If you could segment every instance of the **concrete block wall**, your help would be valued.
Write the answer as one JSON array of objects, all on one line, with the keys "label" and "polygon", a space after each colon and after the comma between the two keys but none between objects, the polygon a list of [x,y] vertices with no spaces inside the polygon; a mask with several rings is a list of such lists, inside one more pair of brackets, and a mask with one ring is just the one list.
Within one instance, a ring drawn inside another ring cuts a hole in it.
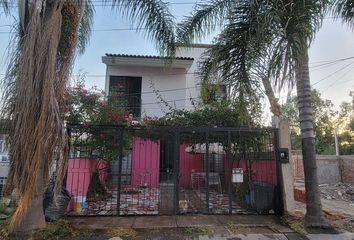
[{"label": "concrete block wall", "polygon": [[319,184],[333,184],[337,183],[341,181],[341,176],[339,162],[339,157],[331,155],[317,155],[316,158],[317,167],[318,171],[317,173],[319,182]]},{"label": "concrete block wall", "polygon": [[293,150],[292,153],[292,157],[290,161],[293,171],[293,175],[295,179],[303,179],[304,177],[304,169],[303,165],[302,152],[298,150]]},{"label": "concrete block wall", "polygon": [[342,175],[342,180],[345,184],[346,183],[354,184],[354,155],[348,155],[346,156],[340,156],[340,167]]},{"label": "concrete block wall", "polygon": [[[317,163],[319,183],[322,184],[334,184],[342,181],[346,183],[354,184],[354,155],[344,155],[340,156],[330,155],[317,155],[316,157]],[[292,158],[291,163],[293,174],[295,179],[303,179],[304,175],[302,155],[301,151],[292,151]]]}]

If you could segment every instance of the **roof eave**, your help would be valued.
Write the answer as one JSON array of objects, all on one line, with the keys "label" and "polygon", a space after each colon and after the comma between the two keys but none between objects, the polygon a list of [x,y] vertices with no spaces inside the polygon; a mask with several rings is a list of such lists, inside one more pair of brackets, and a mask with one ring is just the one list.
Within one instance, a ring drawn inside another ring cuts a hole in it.
[{"label": "roof eave", "polygon": [[193,59],[176,59],[172,60],[172,62],[168,62],[171,60],[166,59],[150,58],[125,57],[113,56],[103,56],[102,58],[102,62],[107,65],[114,66],[134,66],[155,67],[161,67],[180,68],[189,69],[193,63]]}]

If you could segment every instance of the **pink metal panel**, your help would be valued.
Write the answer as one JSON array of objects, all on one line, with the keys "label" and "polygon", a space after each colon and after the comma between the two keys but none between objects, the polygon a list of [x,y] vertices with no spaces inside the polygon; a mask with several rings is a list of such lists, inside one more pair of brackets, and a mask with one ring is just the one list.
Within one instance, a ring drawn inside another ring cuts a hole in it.
[{"label": "pink metal panel", "polygon": [[[252,177],[253,182],[254,181],[258,181],[267,182],[275,185],[277,184],[276,165],[276,161],[274,160],[253,160],[255,161],[251,161]],[[233,168],[243,168],[245,172],[246,168],[247,170],[246,163],[247,164],[245,160],[240,160],[238,164],[237,161],[234,161],[233,166]],[[229,170],[225,169],[225,176],[227,176],[228,171]],[[227,166],[226,163],[225,166]]]},{"label": "pink metal panel", "polygon": [[[88,188],[90,184],[93,172],[97,170],[96,166],[99,170],[99,176],[101,183],[105,182],[107,176],[106,167],[107,163],[103,160],[93,159],[87,159],[83,158],[81,159],[69,159],[68,164],[67,180],[66,185],[67,190],[71,193],[72,199],[77,196],[86,196]],[[69,205],[67,210],[71,210],[73,201],[70,201]]]},{"label": "pink metal panel", "polygon": [[141,138],[134,138],[133,142],[132,159],[132,180],[131,187],[136,187],[141,185],[145,185],[148,187],[159,187],[160,162],[160,141],[145,140]]},{"label": "pink metal panel", "polygon": [[191,185],[191,175],[192,171],[197,172],[202,172],[203,170],[203,154],[193,153],[188,153],[184,150],[189,146],[186,144],[182,144],[180,147],[179,151],[180,155],[179,160],[179,168],[180,172],[179,177],[180,175],[179,182],[179,186],[184,187],[190,187]]}]

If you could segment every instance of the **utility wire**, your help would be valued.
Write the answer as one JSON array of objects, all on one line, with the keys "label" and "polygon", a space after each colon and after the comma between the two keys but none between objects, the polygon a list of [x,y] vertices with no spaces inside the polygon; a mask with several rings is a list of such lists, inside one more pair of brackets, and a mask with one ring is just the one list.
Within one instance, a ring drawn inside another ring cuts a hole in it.
[{"label": "utility wire", "polygon": [[339,72],[345,69],[351,65],[354,64],[354,61],[350,63],[341,68],[334,72],[321,79],[310,86],[314,86],[319,83],[333,76]]},{"label": "utility wire", "polygon": [[160,90],[152,91],[148,91],[139,93],[135,93],[123,94],[123,97],[130,96],[140,95],[144,94],[148,94],[161,93],[168,92],[179,91],[191,89],[195,89],[198,87],[196,86],[192,87],[180,88],[170,89]]},{"label": "utility wire", "polygon": [[353,79],[348,80],[344,81],[338,81],[341,80],[343,78],[354,69],[354,67],[351,68],[337,79],[324,90],[322,91],[324,92],[326,91],[331,87],[336,84],[342,84],[344,83],[353,81]]},{"label": "utility wire", "polygon": [[[313,64],[317,62],[310,63],[310,67],[314,71],[325,68],[326,67],[328,67],[328,65],[335,65],[344,61],[351,60],[349,59],[354,59],[354,56],[350,57],[344,58],[339,59],[326,61],[322,61],[322,63],[320,64],[316,64],[318,65],[311,66]],[[318,61],[317,63],[319,63]]]}]

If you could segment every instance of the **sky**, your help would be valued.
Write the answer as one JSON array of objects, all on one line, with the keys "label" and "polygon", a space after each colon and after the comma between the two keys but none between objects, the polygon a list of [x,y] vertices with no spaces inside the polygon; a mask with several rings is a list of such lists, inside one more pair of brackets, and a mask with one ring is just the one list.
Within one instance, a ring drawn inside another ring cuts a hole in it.
[{"label": "sky", "polygon": [[[354,31],[351,31],[339,21],[335,21],[329,17],[324,20],[323,27],[318,33],[310,49],[310,69],[311,85],[320,91],[323,97],[332,101],[337,108],[342,101],[352,101],[349,92],[354,89]],[[86,83],[89,87],[95,85],[103,90],[104,86],[105,67],[100,58],[106,53],[114,53],[152,55],[158,54],[152,41],[148,40],[144,37],[144,32],[137,32],[134,30],[121,30],[135,27],[127,22],[117,12],[112,11],[110,7],[103,7],[99,1],[93,1],[96,9],[93,30],[90,42],[84,54],[76,57],[75,64],[73,70],[73,75],[77,75],[79,72],[86,73]],[[6,70],[7,51],[7,47],[12,44],[9,32],[17,17],[17,11],[13,10],[13,16],[7,17],[0,13],[0,79]],[[170,3],[171,10],[177,21],[181,20],[183,16],[189,15],[194,6],[195,0],[171,0]],[[213,36],[209,36],[200,43],[211,43]],[[283,102],[286,100],[285,94],[280,94],[280,101]],[[350,59],[333,62],[332,61],[346,58]]]}]

